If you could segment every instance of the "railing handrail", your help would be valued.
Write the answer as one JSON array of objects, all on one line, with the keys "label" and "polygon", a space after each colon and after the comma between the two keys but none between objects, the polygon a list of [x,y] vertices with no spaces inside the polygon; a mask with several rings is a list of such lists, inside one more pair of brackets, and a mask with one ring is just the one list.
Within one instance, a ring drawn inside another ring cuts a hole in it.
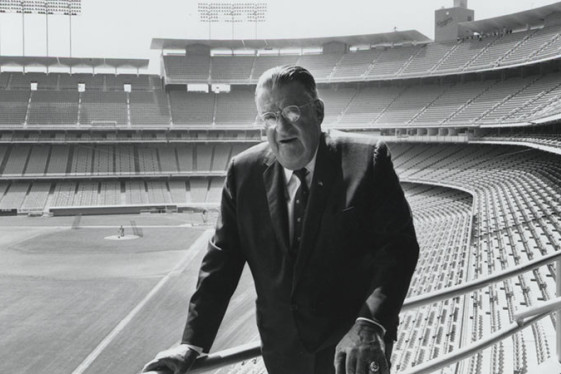
[{"label": "railing handrail", "polygon": [[[399,374],[419,374],[430,373],[468,357],[493,344],[508,337],[548,315],[561,305],[561,297],[548,302],[546,306],[541,305],[515,314],[515,321],[506,328],[495,332],[476,342],[433,360],[415,366]],[[406,299],[401,310],[408,310],[458,296],[483,287],[490,284],[515,276],[557,260],[561,263],[561,251],[545,255],[539,258],[492,275],[456,286],[450,287],[425,295]],[[256,357],[261,355],[260,342],[254,342],[204,356],[197,359],[190,373],[200,373],[207,370],[220,367]],[[165,371],[154,371],[146,374],[170,374]],[[535,315],[545,310],[547,312]]]},{"label": "railing handrail", "polygon": [[530,325],[547,316],[547,315],[552,312],[540,314],[527,319],[519,324],[515,323],[508,324],[508,327],[492,333],[474,343],[444,355],[440,356],[436,359],[425,362],[400,372],[399,374],[427,374],[455,363],[461,360],[469,357],[475,354],[481,350],[493,345],[502,340],[518,332],[529,325]]},{"label": "railing handrail", "polygon": [[478,279],[472,281],[433,292],[426,295],[407,298],[403,304],[402,311],[413,309],[422,306],[458,296],[483,287],[489,284],[497,282],[526,272],[529,270],[545,265],[553,261],[561,259],[561,251],[545,255],[537,259],[531,261],[525,264],[516,266],[512,268],[498,272],[489,276]]},{"label": "railing handrail", "polygon": [[[550,314],[553,310],[541,314],[535,315],[519,322],[512,323],[506,328],[488,335],[487,337],[465,347],[442,356],[437,359],[420,364],[399,373],[402,374],[421,374],[430,373],[459,361],[472,355],[483,349],[488,347],[516,333]],[[198,359],[189,372],[194,374],[236,363],[240,361],[250,359],[258,356],[261,354],[259,341],[205,356]],[[164,371],[155,371],[144,374],[170,374],[170,372]],[[559,298],[558,303],[561,303],[561,298]]]},{"label": "railing handrail", "polygon": [[439,358],[414,366],[400,373],[401,374],[428,374],[466,358],[518,332],[524,328],[534,323],[560,308],[561,304],[561,297],[556,298],[513,314],[515,322],[511,323],[508,327],[492,333],[474,343],[439,357]]},{"label": "railing handrail", "polygon": [[198,358],[189,372],[190,374],[201,373],[205,371],[231,364],[234,364],[241,361],[251,359],[261,355],[261,342],[254,342],[243,345],[204,356]]},{"label": "railing handrail", "polygon": [[[213,353],[208,355],[200,356],[195,362],[189,372],[191,374],[201,373],[205,371],[214,369],[228,365],[237,363],[244,360],[252,359],[261,355],[261,346],[260,342],[253,342],[232,348]],[[143,374],[172,374],[171,371],[165,370],[157,370],[153,371],[147,372]]]},{"label": "railing handrail", "polygon": [[530,307],[518,312],[514,313],[513,319],[519,324],[523,323],[523,320],[532,316],[544,313],[549,313],[561,309],[561,296],[541,303],[535,306]]}]

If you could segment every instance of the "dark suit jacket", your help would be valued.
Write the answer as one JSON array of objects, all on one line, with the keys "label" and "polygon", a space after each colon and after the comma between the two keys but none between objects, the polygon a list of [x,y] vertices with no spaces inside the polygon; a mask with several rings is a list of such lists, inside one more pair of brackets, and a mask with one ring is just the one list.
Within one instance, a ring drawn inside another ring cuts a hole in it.
[{"label": "dark suit jacket", "polygon": [[232,294],[236,287],[244,264],[248,263],[255,281],[257,322],[262,341],[263,354],[269,373],[285,373],[314,372],[304,358],[334,347],[360,316],[376,320],[387,328],[387,338],[396,339],[398,316],[418,258],[418,246],[409,207],[393,168],[388,148],[384,143],[369,139],[347,136],[332,137],[323,133],[318,151],[300,248],[296,259],[290,259],[283,170],[266,143],[259,144],[233,158],[229,167],[222,196],[221,214],[201,267],[197,289],[190,302],[188,319],[182,342],[210,349]]}]

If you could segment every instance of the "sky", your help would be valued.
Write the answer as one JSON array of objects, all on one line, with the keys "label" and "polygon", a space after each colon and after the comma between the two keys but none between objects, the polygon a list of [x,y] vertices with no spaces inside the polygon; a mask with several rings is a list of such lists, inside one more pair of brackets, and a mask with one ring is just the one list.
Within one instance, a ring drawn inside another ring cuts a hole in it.
[{"label": "sky", "polygon": [[[266,21],[258,24],[240,24],[214,23],[211,28],[199,20],[198,3],[243,3],[251,0],[82,0],[82,14],[71,19],[67,16],[52,15],[48,17],[48,56],[96,57],[117,58],[150,58],[149,72],[159,73],[159,51],[150,49],[151,38],[204,39],[221,39],[264,39],[316,37],[380,33],[401,30],[416,29],[433,40],[434,34],[434,10],[452,6],[454,0],[253,0],[267,5]],[[47,56],[47,18],[43,15],[28,15],[0,13],[0,55],[23,55],[23,35],[25,35],[25,56]],[[550,0],[468,0],[468,8],[473,9],[477,20],[499,16],[555,3]]]}]

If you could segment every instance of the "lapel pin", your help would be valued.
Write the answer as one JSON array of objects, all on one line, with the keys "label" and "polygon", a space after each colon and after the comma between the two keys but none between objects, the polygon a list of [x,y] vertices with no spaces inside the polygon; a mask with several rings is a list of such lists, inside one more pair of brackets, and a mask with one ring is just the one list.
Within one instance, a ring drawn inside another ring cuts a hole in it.
[{"label": "lapel pin", "polygon": [[318,186],[322,187],[323,186],[323,182],[322,181],[318,181]]}]

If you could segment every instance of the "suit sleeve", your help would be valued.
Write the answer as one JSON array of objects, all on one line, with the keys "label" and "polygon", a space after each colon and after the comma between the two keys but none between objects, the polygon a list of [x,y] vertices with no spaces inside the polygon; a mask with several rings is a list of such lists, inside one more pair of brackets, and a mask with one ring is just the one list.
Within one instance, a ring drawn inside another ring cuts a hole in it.
[{"label": "suit sleeve", "polygon": [[368,318],[381,324],[386,328],[388,337],[395,340],[397,335],[398,316],[409,287],[412,276],[418,259],[419,249],[409,205],[406,200],[393,166],[388,148],[384,143],[379,143],[374,154],[373,176],[376,196],[373,208],[374,214],[373,241],[376,252],[374,278],[370,287],[371,292],[360,311],[359,317]]},{"label": "suit sleeve", "polygon": [[246,260],[241,254],[237,227],[236,212],[234,159],[231,160],[226,179],[223,189],[219,217],[216,224],[215,234],[208,244],[207,252],[202,261],[197,284],[197,288],[190,301],[187,322],[183,334],[182,343],[202,347],[205,353],[209,351],[213,343],[231,297],[237,286]]}]

